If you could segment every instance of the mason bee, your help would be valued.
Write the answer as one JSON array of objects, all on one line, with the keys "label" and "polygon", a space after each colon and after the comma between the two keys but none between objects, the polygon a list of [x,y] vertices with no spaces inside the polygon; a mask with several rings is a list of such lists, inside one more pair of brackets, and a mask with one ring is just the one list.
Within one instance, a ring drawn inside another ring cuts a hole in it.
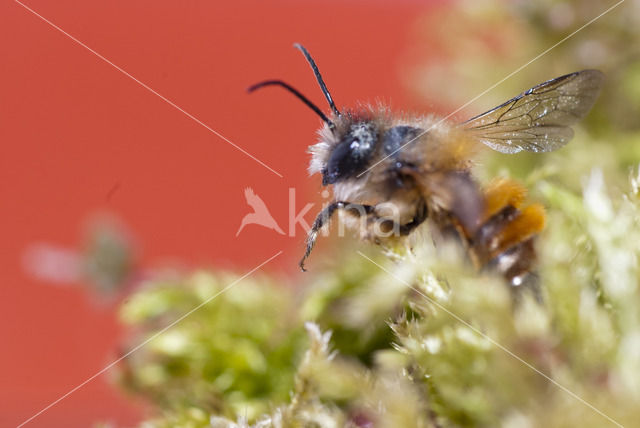
[{"label": "mason bee", "polygon": [[482,188],[471,175],[472,158],[483,144],[501,153],[548,152],[563,146],[574,136],[570,126],[586,115],[596,100],[604,79],[600,70],[585,70],[571,73],[542,83],[490,110],[461,123],[453,123],[431,116],[396,115],[383,106],[338,109],[312,57],[302,45],[295,44],[308,61],[331,110],[328,115],[293,87],[280,80],[267,80],[251,86],[248,91],[272,85],[283,87],[309,106],[325,123],[319,131],[319,141],[310,147],[311,159],[309,170],[311,174],[321,173],[323,186],[332,186],[334,200],[317,215],[306,241],[306,250],[300,262],[301,270],[312,250],[319,232],[336,211],[345,211],[353,226],[361,225],[362,238],[379,243],[409,235],[428,218],[442,235],[453,235],[461,241],[476,269],[490,267],[502,274],[509,284],[517,287],[535,282],[534,266],[536,257],[533,240],[544,227],[546,213],[540,204],[525,205],[526,188],[511,180],[497,180]]}]

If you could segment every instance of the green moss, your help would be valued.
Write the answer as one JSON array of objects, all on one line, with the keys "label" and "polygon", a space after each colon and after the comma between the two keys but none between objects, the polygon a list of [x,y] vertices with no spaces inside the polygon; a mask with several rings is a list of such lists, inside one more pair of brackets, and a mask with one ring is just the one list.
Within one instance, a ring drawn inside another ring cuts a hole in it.
[{"label": "green moss", "polygon": [[230,274],[214,275],[204,272],[197,272],[179,281],[152,283],[131,297],[122,307],[122,317],[128,323],[134,325],[141,331],[135,340],[143,340],[199,305],[199,309],[151,341],[144,347],[127,358],[121,373],[123,383],[130,389],[149,397],[163,408],[193,407],[225,415],[245,412],[253,417],[267,410],[272,400],[286,400],[293,385],[296,360],[303,351],[304,334],[293,308],[293,297],[267,281],[243,281],[223,292],[223,288],[236,278]]},{"label": "green moss", "polygon": [[[544,304],[525,294],[516,305],[501,279],[471,270],[457,245],[436,248],[427,240],[418,240],[411,251],[402,248],[374,258],[375,264],[358,252],[337,259],[336,266],[316,275],[302,299],[265,277],[240,281],[126,359],[121,378],[130,389],[153,400],[161,410],[153,426],[205,426],[211,418],[213,426],[359,426],[370,422],[380,426],[493,426],[525,423],[529,426],[603,426],[610,422],[592,406],[624,425],[640,415],[635,404],[640,396],[639,308],[640,204],[635,173],[625,193],[608,189],[597,168],[585,180],[580,193],[551,180],[536,181],[534,189],[550,209],[549,224],[539,243]],[[210,299],[236,280],[235,276],[198,272],[174,282],[152,282],[122,305],[123,319],[139,328],[138,340],[150,336],[188,310]]]}]

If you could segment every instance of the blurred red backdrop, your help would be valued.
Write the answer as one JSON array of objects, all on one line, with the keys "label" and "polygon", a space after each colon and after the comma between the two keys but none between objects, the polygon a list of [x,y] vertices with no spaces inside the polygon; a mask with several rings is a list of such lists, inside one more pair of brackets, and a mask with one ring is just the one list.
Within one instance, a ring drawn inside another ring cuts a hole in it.
[{"label": "blurred red backdrop", "polygon": [[[145,267],[175,259],[191,265],[231,268],[244,273],[282,249],[285,253],[264,269],[294,277],[304,235],[300,228],[293,239],[253,225],[234,237],[241,219],[248,211],[242,190],[249,185],[265,200],[278,222],[286,228],[288,188],[297,188],[298,207],[318,200],[319,178],[307,178],[307,146],[314,141],[319,119],[291,95],[273,87],[250,96],[244,91],[248,85],[266,78],[284,78],[324,108],[325,104],[308,66],[292,43],[303,42],[315,57],[339,106],[378,98],[405,109],[423,110],[434,107],[403,90],[402,71],[412,60],[409,48],[416,18],[435,2],[333,1],[212,1],[174,2],[153,0],[100,2],[24,0],[29,7],[281,173],[280,178],[13,1],[1,2],[0,135],[3,150],[0,159],[1,242],[0,325],[0,426],[17,425],[101,369],[117,356],[117,346],[126,331],[117,323],[116,303],[96,304],[84,287],[58,287],[28,277],[21,266],[21,256],[29,243],[44,241],[67,247],[78,246],[84,221],[96,211],[114,212],[136,234]],[[144,406],[122,395],[110,384],[108,373],[92,381],[32,421],[28,426],[86,426],[98,421],[108,421],[130,426],[144,417]],[[310,223],[314,209],[306,216]]]}]

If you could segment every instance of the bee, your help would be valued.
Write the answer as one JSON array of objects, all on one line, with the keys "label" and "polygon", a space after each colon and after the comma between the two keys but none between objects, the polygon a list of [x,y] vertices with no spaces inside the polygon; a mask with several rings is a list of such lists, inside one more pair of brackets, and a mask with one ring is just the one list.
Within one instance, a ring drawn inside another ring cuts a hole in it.
[{"label": "bee", "polygon": [[525,204],[526,189],[517,182],[504,179],[494,181],[482,188],[471,175],[472,159],[482,145],[503,153],[526,151],[539,153],[553,151],[567,144],[574,134],[570,127],[586,115],[593,105],[600,91],[604,78],[600,71],[588,69],[564,75],[537,85],[492,109],[461,123],[451,123],[432,115],[422,116],[396,115],[384,106],[363,106],[350,109],[338,109],[312,57],[302,45],[295,44],[309,64],[331,111],[328,115],[290,85],[280,80],[266,80],[250,87],[249,92],[268,86],[279,86],[289,91],[315,112],[325,122],[319,132],[319,141],[308,149],[311,155],[309,173],[322,175],[322,186],[332,186],[333,200],[316,217],[306,240],[306,250],[299,264],[302,269],[314,246],[319,233],[337,211],[346,212],[345,221],[353,226],[361,224],[362,239],[379,243],[408,236],[428,218],[442,236],[453,236],[460,240],[476,269],[490,268],[498,271],[514,288],[537,283],[534,239],[545,226],[545,213],[541,204]]}]

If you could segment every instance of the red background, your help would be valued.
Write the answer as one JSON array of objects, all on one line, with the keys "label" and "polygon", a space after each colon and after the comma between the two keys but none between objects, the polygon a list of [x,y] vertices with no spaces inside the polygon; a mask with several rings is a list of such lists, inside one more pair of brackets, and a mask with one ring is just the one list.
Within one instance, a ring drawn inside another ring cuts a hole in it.
[{"label": "red background", "polygon": [[[44,241],[67,247],[78,246],[84,221],[97,210],[116,213],[138,238],[144,266],[160,265],[171,257],[191,265],[225,267],[244,273],[282,249],[285,253],[264,269],[294,277],[304,238],[301,229],[293,239],[252,225],[235,237],[241,218],[248,212],[242,190],[249,185],[265,200],[278,222],[286,230],[288,187],[296,187],[299,207],[318,198],[319,178],[307,178],[307,146],[314,141],[319,119],[291,95],[273,87],[250,96],[244,91],[248,85],[266,78],[284,78],[325,109],[325,104],[307,64],[291,43],[303,42],[315,57],[339,106],[380,98],[403,108],[425,110],[434,106],[405,92],[401,78],[405,66],[414,60],[409,53],[416,19],[433,2],[333,1],[112,1],[106,2],[25,0],[25,4],[284,175],[281,179],[13,1],[0,3],[0,142],[0,202],[0,264],[0,426],[16,426],[102,368],[116,357],[117,345],[126,332],[118,325],[115,302],[97,306],[84,287],[57,287],[29,277],[21,266],[21,256],[29,243]],[[33,420],[28,426],[87,426],[96,421],[111,421],[121,425],[135,424],[144,414],[143,406],[122,395],[110,383],[107,372]]]}]

